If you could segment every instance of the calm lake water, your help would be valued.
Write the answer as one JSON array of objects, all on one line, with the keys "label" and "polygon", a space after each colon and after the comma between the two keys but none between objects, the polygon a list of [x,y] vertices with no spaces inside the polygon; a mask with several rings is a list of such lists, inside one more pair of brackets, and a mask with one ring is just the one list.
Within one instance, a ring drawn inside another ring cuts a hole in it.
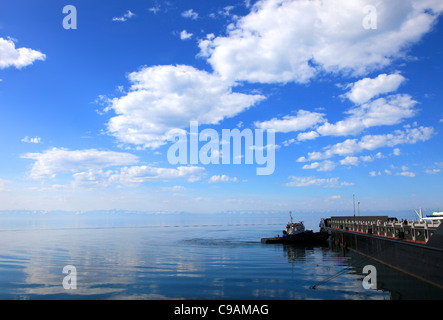
[{"label": "calm lake water", "polygon": [[[69,219],[59,224],[48,218],[18,220],[14,218],[4,220],[0,233],[0,299],[235,299],[282,299],[417,299],[442,298],[442,291],[360,256],[332,249],[327,246],[299,247],[260,243],[260,238],[273,236],[280,233],[287,221],[268,217],[244,218],[235,217],[206,220],[200,218],[170,217],[140,217],[128,221],[123,219],[90,220]],[[369,263],[377,268],[377,290],[363,289],[362,280],[367,275],[362,273],[362,268]],[[63,268],[68,265],[75,266],[77,273],[77,288],[68,290],[63,288]]]}]

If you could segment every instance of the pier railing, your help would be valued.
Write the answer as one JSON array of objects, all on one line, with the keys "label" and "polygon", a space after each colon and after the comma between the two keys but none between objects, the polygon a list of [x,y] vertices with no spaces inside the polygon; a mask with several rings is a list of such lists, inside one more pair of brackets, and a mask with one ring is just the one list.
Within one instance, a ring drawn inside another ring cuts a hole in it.
[{"label": "pier railing", "polygon": [[331,217],[325,221],[327,227],[331,228],[357,232],[381,236],[427,243],[442,221],[431,220],[429,221],[425,220],[419,221],[399,220],[396,218],[390,218],[386,216],[356,217],[351,216],[349,217]]}]

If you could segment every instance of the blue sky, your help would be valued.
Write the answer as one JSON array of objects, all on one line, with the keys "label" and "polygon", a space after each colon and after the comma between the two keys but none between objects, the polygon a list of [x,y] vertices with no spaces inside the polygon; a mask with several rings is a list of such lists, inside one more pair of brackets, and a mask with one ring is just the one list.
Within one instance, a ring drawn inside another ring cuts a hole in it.
[{"label": "blue sky", "polygon": [[[429,209],[441,208],[443,155],[440,133],[443,126],[442,14],[443,4],[437,0],[351,1],[122,1],[7,1],[0,2],[0,210],[82,210],[115,209],[174,212],[329,210],[352,210],[352,194],[356,195],[362,211]],[[188,129],[191,120],[199,120],[200,129],[214,129],[221,135],[222,129],[275,129],[275,145],[267,145],[275,151],[275,171],[270,175],[256,175],[256,164],[170,164],[167,158],[171,131]],[[76,9],[77,29],[64,29],[64,5],[73,5]]]}]

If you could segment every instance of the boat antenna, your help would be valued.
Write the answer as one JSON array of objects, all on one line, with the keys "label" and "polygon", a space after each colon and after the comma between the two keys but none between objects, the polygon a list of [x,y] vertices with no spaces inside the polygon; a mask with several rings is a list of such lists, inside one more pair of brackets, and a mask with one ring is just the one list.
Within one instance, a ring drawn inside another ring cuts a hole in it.
[{"label": "boat antenna", "polygon": [[289,212],[291,224],[293,223],[292,211],[291,213],[291,211]]},{"label": "boat antenna", "polygon": [[354,216],[355,218],[355,193],[353,196],[353,204]]}]

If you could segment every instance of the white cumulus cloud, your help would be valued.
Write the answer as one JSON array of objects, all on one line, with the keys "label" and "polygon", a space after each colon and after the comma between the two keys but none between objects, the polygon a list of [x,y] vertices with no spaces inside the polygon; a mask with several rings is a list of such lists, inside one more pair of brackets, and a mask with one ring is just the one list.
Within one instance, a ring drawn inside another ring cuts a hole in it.
[{"label": "white cumulus cloud", "polygon": [[335,162],[328,160],[324,160],[326,161],[318,162],[314,162],[308,165],[308,164],[303,166],[302,169],[314,169],[318,171],[331,171],[336,167],[336,163],[333,163]]},{"label": "white cumulus cloud", "polygon": [[[386,66],[396,59],[405,57],[408,47],[421,39],[423,35],[431,30],[443,9],[442,0],[393,0],[389,1],[363,0],[262,0],[256,2],[248,15],[240,18],[228,27],[226,36],[220,36],[199,41],[200,55],[206,58],[216,72],[226,79],[241,80],[262,83],[282,83],[291,82],[306,83],[321,73],[342,73],[356,75],[363,75]],[[377,9],[377,30],[366,30],[362,24],[366,14],[363,9],[369,4]]]},{"label": "white cumulus cloud", "polygon": [[[259,122],[255,122],[255,126],[262,129],[273,129],[277,132],[282,132],[301,131],[312,127],[317,124],[325,121],[324,114],[302,110],[299,110],[295,116],[288,115],[283,117],[283,119],[279,119],[275,118],[268,121]],[[305,138],[309,136],[308,133]]]},{"label": "white cumulus cloud", "polygon": [[130,19],[135,16],[135,14],[129,10],[127,10],[127,12],[123,15],[119,17],[114,17],[113,16],[112,21],[124,22],[128,20],[129,19]]},{"label": "white cumulus cloud", "polygon": [[128,153],[109,151],[102,151],[94,149],[74,150],[70,150],[63,148],[53,148],[40,153],[28,153],[21,156],[21,158],[35,160],[35,161],[31,168],[30,177],[34,179],[49,178],[54,178],[57,174],[64,173],[73,173],[85,170],[94,169],[100,169],[108,167],[119,166],[133,164],[138,162],[138,157]]},{"label": "white cumulus cloud", "polygon": [[345,182],[339,182],[339,178],[338,177],[330,178],[317,178],[312,176],[308,177],[307,177],[290,176],[289,178],[290,182],[286,183],[285,186],[292,187],[307,187],[318,186],[329,187],[329,188],[333,187],[337,187],[348,186],[353,185],[353,183]]},{"label": "white cumulus cloud", "polygon": [[20,69],[21,68],[32,64],[34,61],[39,60],[43,61],[46,59],[46,55],[36,50],[31,49],[23,47],[21,48],[16,48],[14,42],[10,39],[5,39],[0,37],[0,70],[8,67],[13,66]]},{"label": "white cumulus cloud", "polygon": [[232,92],[233,83],[221,79],[217,76],[185,65],[163,65],[165,66],[146,67],[136,72],[129,74],[129,79],[132,85],[128,93],[124,96],[112,99],[110,108],[117,114],[108,121],[108,131],[123,143],[135,144],[144,147],[155,148],[166,143],[171,133],[178,129],[188,128],[191,120],[196,120],[201,124],[216,124],[226,118],[232,117],[247,109],[266,97],[259,95],[254,95]]},{"label": "white cumulus cloud", "polygon": [[193,19],[191,20],[196,20],[198,17],[198,13],[193,10],[194,9],[188,9],[190,10],[183,11],[181,14],[183,17]]},{"label": "white cumulus cloud", "polygon": [[238,180],[237,177],[232,177],[232,178],[228,176],[223,174],[224,175],[215,175],[211,176],[209,180],[208,181],[209,183],[226,182],[232,181],[234,182]]},{"label": "white cumulus cloud", "polygon": [[402,144],[414,144],[420,141],[428,141],[434,134],[434,129],[431,127],[418,127],[416,128],[407,128],[404,130],[395,130],[394,133],[375,135],[366,135],[359,139],[348,139],[342,142],[324,148],[324,151],[308,153],[308,157],[300,157],[297,162],[315,161],[327,159],[337,156],[348,156],[360,153],[366,150],[373,150],[384,147],[393,147]]},{"label": "white cumulus cloud", "polygon": [[350,85],[351,90],[344,95],[346,97],[353,102],[357,104],[362,104],[381,94],[385,94],[387,93],[396,91],[401,84],[406,80],[402,75],[398,74],[381,74],[375,78],[365,78],[358,81]]},{"label": "white cumulus cloud", "polygon": [[[160,181],[168,181],[178,179],[184,179],[190,182],[194,182],[200,180],[205,171],[204,167],[190,166],[180,166],[176,168],[165,168],[149,166],[143,165],[145,166],[133,166],[120,168],[119,170],[113,170],[91,169],[73,174],[74,181],[73,179],[72,185],[75,187],[89,188],[94,187],[125,186],[133,187],[145,183]],[[184,190],[183,186],[180,190],[177,186],[172,189],[173,191]]]},{"label": "white cumulus cloud", "polygon": [[193,35],[192,33],[188,33],[186,30],[182,30],[180,33],[180,39],[183,40],[191,39]]},{"label": "white cumulus cloud", "polygon": [[359,162],[359,158],[358,157],[348,156],[341,160],[340,159],[340,164],[345,165],[354,166],[358,166]]},{"label": "white cumulus cloud", "polygon": [[151,181],[165,181],[173,179],[185,179],[191,182],[199,181],[205,170],[203,167],[193,166],[180,166],[176,168],[163,168],[148,166],[133,166],[131,167],[125,167],[121,169],[120,173],[112,175],[109,180],[124,184],[138,184]]},{"label": "white cumulus cloud", "polygon": [[360,133],[365,129],[377,126],[383,126],[399,124],[405,119],[415,116],[417,111],[413,107],[418,103],[406,94],[399,94],[395,95],[391,95],[385,98],[380,98],[361,105],[346,112],[349,116],[343,120],[333,124],[327,122],[318,128],[317,132],[324,136],[338,136],[355,135]]},{"label": "white cumulus cloud", "polygon": [[25,136],[27,137],[25,137],[21,140],[22,142],[38,144],[41,143],[41,138],[37,136],[33,138],[31,137]]}]

